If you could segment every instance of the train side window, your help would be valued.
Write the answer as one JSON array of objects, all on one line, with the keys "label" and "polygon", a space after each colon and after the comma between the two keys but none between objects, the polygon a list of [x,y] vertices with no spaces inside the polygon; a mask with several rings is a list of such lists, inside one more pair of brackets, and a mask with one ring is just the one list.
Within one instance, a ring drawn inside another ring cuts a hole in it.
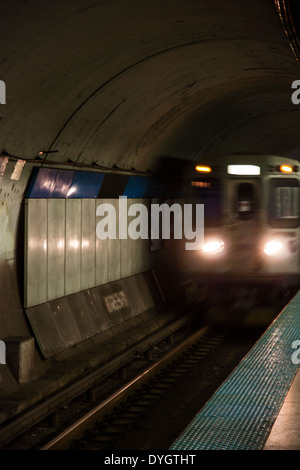
[{"label": "train side window", "polygon": [[236,210],[238,214],[241,219],[249,219],[254,216],[255,208],[255,189],[253,183],[247,183],[243,182],[243,183],[238,184],[237,189]]},{"label": "train side window", "polygon": [[299,182],[294,178],[273,178],[270,183],[269,213],[269,222],[272,227],[281,228],[295,228],[299,226],[299,208],[300,200],[299,202],[300,195]]}]

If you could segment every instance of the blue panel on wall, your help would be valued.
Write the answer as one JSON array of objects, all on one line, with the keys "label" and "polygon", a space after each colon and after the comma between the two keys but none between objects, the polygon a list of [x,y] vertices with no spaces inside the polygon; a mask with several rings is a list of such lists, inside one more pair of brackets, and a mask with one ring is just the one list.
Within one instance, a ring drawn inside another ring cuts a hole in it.
[{"label": "blue panel on wall", "polygon": [[26,194],[26,198],[89,198],[117,198],[122,195],[131,198],[143,198],[178,197],[178,185],[170,183],[163,179],[145,176],[130,176],[115,174],[108,174],[92,172],[51,169],[48,168],[35,168],[33,172],[32,179]]},{"label": "blue panel on wall", "polygon": [[41,168],[37,171],[35,173],[32,184],[29,187],[27,193],[27,197],[34,198],[48,198],[52,196],[52,193],[55,186],[55,183],[58,172],[58,170],[54,169],[47,169]]},{"label": "blue panel on wall", "polygon": [[36,168],[34,168],[32,173],[31,180],[30,178],[29,184],[26,191],[25,197],[29,198],[30,196],[31,198],[32,191],[35,183],[36,177],[38,173],[39,170]]},{"label": "blue panel on wall", "polygon": [[97,198],[104,176],[104,174],[88,172],[76,172],[72,182],[72,184],[67,194],[67,198]]},{"label": "blue panel on wall", "polygon": [[51,197],[54,198],[66,198],[70,189],[75,173],[75,171],[61,170],[59,170],[56,179],[54,188]]}]

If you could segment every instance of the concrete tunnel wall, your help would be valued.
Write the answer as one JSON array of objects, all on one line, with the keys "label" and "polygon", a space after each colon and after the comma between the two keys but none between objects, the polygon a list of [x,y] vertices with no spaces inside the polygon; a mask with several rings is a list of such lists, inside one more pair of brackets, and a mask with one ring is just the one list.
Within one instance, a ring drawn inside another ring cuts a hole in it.
[{"label": "concrete tunnel wall", "polygon": [[[16,161],[12,158],[2,168],[0,187],[0,337],[29,334],[22,301],[23,265],[23,217],[24,195],[33,167],[49,164],[55,167],[68,163],[68,168],[102,168],[115,171],[115,166],[120,170],[152,171],[161,156],[166,156],[213,161],[221,154],[233,151],[256,151],[298,158],[300,118],[299,108],[291,103],[291,83],[300,77],[300,70],[286,38],[272,0],[240,0],[207,2],[203,0],[104,1],[86,0],[24,1],[14,0],[0,5],[1,42],[0,59],[0,79],[6,83],[6,103],[0,106],[0,150],[3,156],[13,156],[26,161],[19,179],[11,179]],[[38,151],[52,151],[43,155],[37,161]]]}]

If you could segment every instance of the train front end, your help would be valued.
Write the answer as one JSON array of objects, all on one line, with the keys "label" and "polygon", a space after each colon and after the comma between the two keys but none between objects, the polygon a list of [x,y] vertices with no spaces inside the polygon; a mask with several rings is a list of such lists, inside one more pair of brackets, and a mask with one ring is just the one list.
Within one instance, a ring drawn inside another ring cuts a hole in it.
[{"label": "train front end", "polygon": [[205,288],[215,302],[240,298],[258,299],[267,296],[274,297],[283,296],[291,289],[299,287],[300,275],[299,227],[300,185],[299,162],[275,156],[263,157],[235,156],[222,159],[220,166],[193,165],[186,180],[186,192],[189,202],[204,205],[204,242],[198,250],[188,251],[181,249],[178,256],[180,273],[188,279],[193,279],[200,287]]}]

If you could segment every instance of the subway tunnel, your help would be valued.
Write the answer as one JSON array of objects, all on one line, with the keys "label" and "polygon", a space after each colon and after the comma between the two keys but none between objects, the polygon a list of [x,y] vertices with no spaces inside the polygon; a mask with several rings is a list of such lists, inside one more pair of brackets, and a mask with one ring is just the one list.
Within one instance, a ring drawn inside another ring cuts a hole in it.
[{"label": "subway tunnel", "polygon": [[[101,177],[110,190],[100,197],[116,198],[130,177],[152,177],[162,156],[209,164],[221,162],[224,153],[248,153],[278,155],[299,160],[300,107],[292,102],[292,83],[300,78],[297,30],[297,2],[265,0],[237,0],[209,2],[205,0],[155,0],[151,1],[93,0],[28,1],[14,0],[0,5],[1,40],[0,63],[0,79],[3,83],[0,112],[0,222],[0,339],[20,346],[23,338],[34,338],[33,354],[34,364],[30,364],[30,377],[24,384],[37,379],[66,361],[72,361],[82,345],[95,344],[98,337],[121,331],[122,322],[131,322],[155,307],[157,294],[161,294],[159,280],[146,277],[164,262],[163,257],[149,251],[147,242],[136,247],[105,246],[97,264],[97,240],[93,240],[93,250],[83,259],[69,252],[69,264],[66,268],[66,251],[60,261],[58,250],[49,258],[42,246],[39,252],[29,244],[44,236],[50,250],[51,239],[62,237],[65,242],[74,233],[83,244],[83,231],[95,209]],[[70,189],[71,179],[76,177],[85,189],[97,185],[97,191],[91,195],[68,199],[67,192],[60,197],[51,193],[54,183],[61,176],[63,185]],[[22,383],[18,364],[0,368],[0,390],[2,396],[16,392]],[[124,314],[118,311],[112,324],[101,298],[125,291]],[[32,398],[23,403],[0,410],[1,422],[34,403]],[[44,192],[33,194],[41,174],[44,174]],[[136,301],[129,314],[128,297]],[[57,388],[75,377],[71,376],[57,383]],[[96,319],[99,308],[103,313],[103,319]],[[70,233],[64,231],[65,224],[69,224]],[[58,319],[64,308],[65,317]],[[91,360],[88,367],[97,364]]]}]

